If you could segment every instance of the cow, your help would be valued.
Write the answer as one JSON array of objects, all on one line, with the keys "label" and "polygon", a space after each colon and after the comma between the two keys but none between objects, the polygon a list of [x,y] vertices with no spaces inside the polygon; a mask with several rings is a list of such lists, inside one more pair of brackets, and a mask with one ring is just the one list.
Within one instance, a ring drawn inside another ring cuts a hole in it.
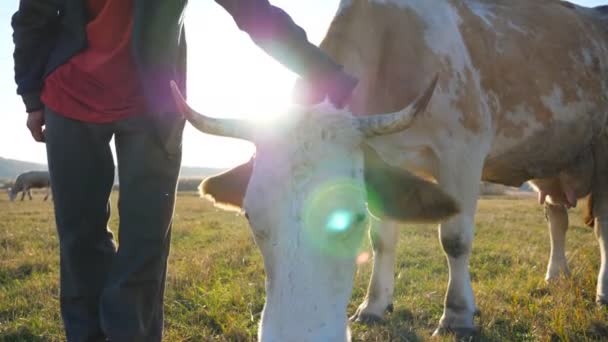
[{"label": "cow", "polygon": [[[439,224],[439,241],[448,262],[449,277],[442,315],[434,334],[454,333],[463,337],[475,332],[474,316],[477,311],[469,271],[469,265],[480,180],[517,187],[530,179],[538,186],[543,200],[570,205],[581,195],[592,195],[592,215],[602,256],[596,295],[597,303],[608,303],[608,77],[608,16],[604,8],[586,8],[555,0],[343,0],[320,47],[360,80],[347,109],[337,109],[326,103],[310,107],[296,107],[271,130],[242,121],[214,119],[199,114],[180,102],[188,120],[202,132],[250,140],[257,146],[253,164],[222,175],[222,180],[207,179],[200,187],[207,197],[230,199],[245,212],[265,263],[267,296],[259,336],[262,341],[349,340],[345,304],[351,291],[355,256],[347,252],[361,239],[365,207],[382,222],[370,235],[374,252],[374,266],[367,296],[351,319],[362,321],[381,317],[391,304],[394,286],[394,256],[398,221],[447,219]],[[423,212],[427,196],[442,194],[428,183],[412,192],[409,187],[416,182],[409,172],[437,181],[437,186],[457,202],[457,215],[413,216],[407,211]],[[373,113],[406,112],[422,104],[419,94],[425,82],[437,71],[440,79],[423,115],[416,115],[403,130],[386,129],[400,122]],[[215,193],[221,183],[237,184],[228,197]],[[231,181],[229,177],[248,177],[248,180]],[[408,181],[398,181],[404,174]]]},{"label": "cow", "polygon": [[44,199],[45,202],[50,195],[51,187],[49,173],[48,171],[30,171],[19,174],[12,187],[8,188],[8,195],[11,202],[15,200],[20,192],[22,192],[21,201],[23,201],[26,193],[31,201],[32,200],[31,189],[42,188],[46,188],[46,193]]}]

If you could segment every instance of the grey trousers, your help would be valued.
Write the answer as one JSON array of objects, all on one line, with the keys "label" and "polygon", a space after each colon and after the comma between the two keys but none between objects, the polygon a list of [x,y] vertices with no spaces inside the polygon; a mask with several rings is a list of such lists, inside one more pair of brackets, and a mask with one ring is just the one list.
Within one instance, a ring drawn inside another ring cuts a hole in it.
[{"label": "grey trousers", "polygon": [[[106,124],[91,124],[69,119],[47,109],[45,113],[47,153],[60,247],[60,304],[67,340],[71,342],[106,341],[161,341],[163,326],[163,300],[176,188],[181,160],[181,131],[183,124],[177,124],[177,134],[159,134],[153,116],[142,115]],[[115,139],[120,187],[118,207],[119,213],[118,247],[107,225],[110,214],[109,198],[114,180],[114,163],[110,147],[111,137]]]}]

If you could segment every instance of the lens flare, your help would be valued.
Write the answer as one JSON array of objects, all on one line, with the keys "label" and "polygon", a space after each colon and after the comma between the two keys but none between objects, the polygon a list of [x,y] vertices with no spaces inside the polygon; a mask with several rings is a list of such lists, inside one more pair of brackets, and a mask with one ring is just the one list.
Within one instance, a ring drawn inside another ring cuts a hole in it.
[{"label": "lens flare", "polygon": [[356,260],[356,264],[358,265],[362,265],[368,262],[371,258],[371,257],[370,253],[366,251],[358,255]]},{"label": "lens flare", "polygon": [[317,186],[306,199],[302,209],[303,227],[307,241],[323,254],[336,257],[355,258],[358,254],[365,232],[366,225],[364,220],[366,211],[366,194],[363,186],[352,179],[335,179],[329,182]]},{"label": "lens flare", "polygon": [[354,215],[350,211],[344,210],[338,210],[330,215],[326,226],[329,231],[340,232],[346,231],[350,227],[354,220],[353,219]]}]

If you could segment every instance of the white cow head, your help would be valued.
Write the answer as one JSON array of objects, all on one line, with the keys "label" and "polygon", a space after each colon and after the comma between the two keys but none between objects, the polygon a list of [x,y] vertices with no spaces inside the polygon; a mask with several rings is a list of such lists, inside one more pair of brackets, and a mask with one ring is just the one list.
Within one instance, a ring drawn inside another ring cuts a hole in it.
[{"label": "white cow head", "polygon": [[357,118],[345,110],[339,110],[328,104],[306,107],[295,106],[281,121],[268,129],[241,121],[213,119],[197,113],[186,104],[174,85],[173,89],[178,105],[191,123],[201,131],[211,134],[246,139],[256,144],[256,154],[253,162],[240,166],[217,177],[208,179],[201,186],[202,192],[223,206],[242,207],[247,216],[257,244],[262,252],[266,274],[266,300],[259,334],[262,341],[344,341],[349,339],[346,310],[352,288],[356,257],[367,228],[368,206],[373,215],[412,220],[439,220],[455,214],[458,210],[454,202],[433,184],[417,178],[404,171],[386,165],[366,142],[367,138],[401,131],[409,127],[417,115],[424,111],[436,85],[436,79],[417,101],[400,112]]}]

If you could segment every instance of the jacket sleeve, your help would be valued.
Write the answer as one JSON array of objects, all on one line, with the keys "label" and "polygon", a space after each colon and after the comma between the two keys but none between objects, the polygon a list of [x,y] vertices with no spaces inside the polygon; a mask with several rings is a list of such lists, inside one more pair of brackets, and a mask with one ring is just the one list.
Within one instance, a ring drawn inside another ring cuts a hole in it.
[{"label": "jacket sleeve", "polygon": [[220,5],[233,17],[239,29],[249,34],[253,41],[267,53],[291,70],[302,77],[309,79],[323,78],[325,74],[333,74],[341,71],[342,67],[331,59],[316,46],[310,43],[304,30],[294,23],[290,16],[281,9],[271,5],[267,0],[214,0]]},{"label": "jacket sleeve", "polygon": [[43,77],[50,53],[54,47],[59,26],[60,7],[55,0],[20,0],[18,9],[12,18],[14,50],[14,61],[15,81],[17,85],[17,93],[22,96],[27,112],[29,112],[43,108],[40,98],[43,82]]}]

